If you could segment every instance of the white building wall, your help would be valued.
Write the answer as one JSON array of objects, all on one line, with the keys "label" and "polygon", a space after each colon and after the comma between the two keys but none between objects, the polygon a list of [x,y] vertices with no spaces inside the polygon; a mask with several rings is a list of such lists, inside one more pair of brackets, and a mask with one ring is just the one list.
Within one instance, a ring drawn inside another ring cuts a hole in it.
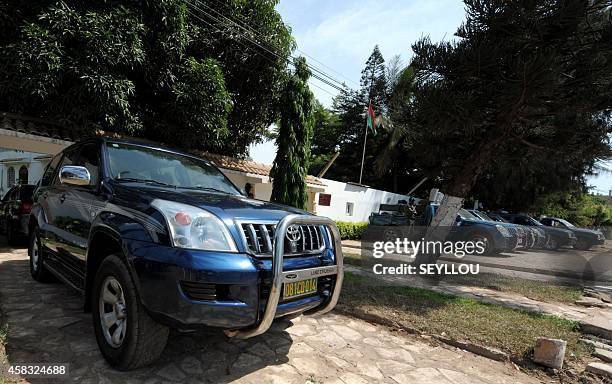
[{"label": "white building wall", "polygon": [[[315,201],[315,211],[317,215],[325,216],[337,221],[360,222],[368,221],[369,216],[373,212],[378,212],[379,204],[397,204],[399,199],[408,201],[408,196],[365,187],[353,184],[349,184],[327,179],[321,179],[326,186],[326,193],[331,195],[330,206],[324,206],[318,205],[319,193],[317,193]],[[347,203],[353,203],[352,215],[347,214]]]},{"label": "white building wall", "polygon": [[[4,149],[0,151],[0,196],[3,196],[9,189],[8,170],[12,167],[15,173],[15,177],[14,184],[18,183],[19,177],[19,169],[24,165],[28,170],[28,184],[36,184],[42,176],[44,169],[50,160],[51,159],[36,159],[42,155],[38,153],[18,151],[14,150]],[[19,159],[21,160],[9,161],[5,161],[8,159]]]}]

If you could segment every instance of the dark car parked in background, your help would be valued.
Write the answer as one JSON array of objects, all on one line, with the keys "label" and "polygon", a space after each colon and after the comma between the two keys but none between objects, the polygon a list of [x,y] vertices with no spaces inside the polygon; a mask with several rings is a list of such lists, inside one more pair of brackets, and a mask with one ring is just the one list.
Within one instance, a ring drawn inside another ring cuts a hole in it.
[{"label": "dark car parked in background", "polygon": [[[547,237],[545,231],[535,226],[520,225],[525,230],[526,234],[526,248],[544,248],[546,244]],[[495,212],[486,212],[487,216],[493,220],[498,222],[509,223],[509,221],[503,218],[499,213]]]},{"label": "dark car parked in background", "polygon": [[526,214],[513,214],[502,212],[498,215],[512,223],[528,226],[532,226],[544,230],[547,238],[545,248],[555,250],[567,246],[573,246],[577,240],[575,234],[570,230],[545,226],[534,218]]},{"label": "dark car parked in background", "polygon": [[574,248],[582,250],[587,250],[596,245],[600,245],[604,244],[605,238],[603,234],[599,231],[576,227],[576,226],[564,219],[553,217],[544,217],[539,221],[546,226],[551,227],[565,229],[572,231],[576,235],[577,240]]},{"label": "dark car parked in background", "polygon": [[5,194],[0,204],[0,230],[6,235],[8,243],[12,245],[20,239],[26,239],[28,236],[28,226],[29,218],[33,202],[32,197],[37,185],[22,184],[14,186]]}]

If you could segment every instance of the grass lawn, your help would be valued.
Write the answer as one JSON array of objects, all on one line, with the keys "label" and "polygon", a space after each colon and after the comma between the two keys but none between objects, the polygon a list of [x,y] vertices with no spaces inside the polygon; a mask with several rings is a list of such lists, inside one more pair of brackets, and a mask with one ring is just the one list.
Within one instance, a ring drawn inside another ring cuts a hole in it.
[{"label": "grass lawn", "polygon": [[531,353],[537,337],[545,337],[562,339],[568,341],[566,359],[573,355],[577,357],[590,355],[590,347],[578,342],[581,335],[576,322],[566,320],[553,316],[534,314],[497,305],[482,304],[474,300],[438,293],[423,289],[386,284],[380,280],[346,273],[340,301],[338,307],[341,311],[358,316],[364,312],[390,320],[408,329],[414,329],[429,334],[442,335],[455,340],[469,341],[482,345],[494,347],[507,352],[518,358],[528,357]]},{"label": "grass lawn", "polygon": [[[535,300],[547,302],[572,303],[581,298],[583,292],[581,287],[541,281],[524,279],[489,273],[480,273],[477,275],[453,275],[445,276],[443,281],[452,284],[480,287],[505,292],[515,293],[529,298]],[[362,266],[362,260],[360,255],[354,254],[345,254],[344,259],[346,263],[358,266]],[[398,264],[398,261],[378,259],[376,263],[393,266]]]}]

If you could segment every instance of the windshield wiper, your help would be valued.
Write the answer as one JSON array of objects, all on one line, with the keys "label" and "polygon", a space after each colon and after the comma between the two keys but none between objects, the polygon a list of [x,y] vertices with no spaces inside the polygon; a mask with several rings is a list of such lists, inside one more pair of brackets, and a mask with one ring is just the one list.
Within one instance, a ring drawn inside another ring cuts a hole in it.
[{"label": "windshield wiper", "polygon": [[118,181],[137,182],[153,184],[175,188],[177,188],[177,186],[152,179],[148,179],[134,178],[129,177],[127,178],[119,178],[114,180]]},{"label": "windshield wiper", "polygon": [[226,191],[211,187],[197,186],[178,186],[178,188],[186,189],[203,190],[212,191],[221,193],[226,194],[231,194],[231,193]]}]

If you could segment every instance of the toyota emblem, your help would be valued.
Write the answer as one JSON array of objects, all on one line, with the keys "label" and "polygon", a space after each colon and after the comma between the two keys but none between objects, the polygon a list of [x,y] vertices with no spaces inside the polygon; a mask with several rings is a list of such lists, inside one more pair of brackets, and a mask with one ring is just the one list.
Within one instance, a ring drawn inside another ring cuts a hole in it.
[{"label": "toyota emblem", "polygon": [[301,238],[301,233],[300,229],[298,225],[290,225],[287,229],[286,234],[286,238],[292,243],[297,243]]}]

